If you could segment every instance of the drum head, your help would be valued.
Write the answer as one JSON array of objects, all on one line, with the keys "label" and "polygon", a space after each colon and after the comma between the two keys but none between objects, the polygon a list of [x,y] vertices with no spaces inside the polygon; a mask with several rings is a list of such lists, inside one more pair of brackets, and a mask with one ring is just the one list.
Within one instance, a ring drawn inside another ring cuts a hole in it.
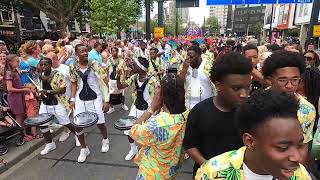
[{"label": "drum head", "polygon": [[71,121],[71,122],[75,127],[84,128],[89,127],[95,125],[98,121],[99,118],[97,114],[93,112],[84,112],[77,114]]},{"label": "drum head", "polygon": [[34,117],[32,117],[28,118],[24,121],[25,125],[30,126],[39,126],[43,124],[47,123],[54,119],[54,115],[49,113],[45,113],[43,114],[39,114],[38,116]]},{"label": "drum head", "polygon": [[114,123],[114,127],[119,130],[130,130],[133,125],[136,121],[136,118],[132,116],[128,116],[121,118]]}]

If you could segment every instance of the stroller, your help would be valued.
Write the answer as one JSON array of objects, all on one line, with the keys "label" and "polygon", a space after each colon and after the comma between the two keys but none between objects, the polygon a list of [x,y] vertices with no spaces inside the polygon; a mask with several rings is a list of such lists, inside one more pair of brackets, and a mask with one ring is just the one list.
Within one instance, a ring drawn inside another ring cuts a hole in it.
[{"label": "stroller", "polygon": [[[16,124],[16,126],[14,127],[0,127],[0,156],[6,154],[8,151],[8,147],[7,143],[10,139],[14,139],[15,137],[15,142],[17,146],[20,146],[24,144],[24,141],[21,141],[21,137],[23,137],[23,131],[19,124],[18,125],[14,119],[13,119]],[[0,90],[0,105],[6,107],[8,107],[7,97],[7,93],[3,90]],[[14,118],[14,115],[10,114],[10,112],[8,112],[3,116],[7,115],[11,118]]]}]

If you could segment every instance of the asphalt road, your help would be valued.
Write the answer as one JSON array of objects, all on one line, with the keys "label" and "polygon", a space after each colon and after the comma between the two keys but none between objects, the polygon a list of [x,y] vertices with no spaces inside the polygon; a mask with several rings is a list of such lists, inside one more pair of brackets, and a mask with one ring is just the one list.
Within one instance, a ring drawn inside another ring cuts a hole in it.
[{"label": "asphalt road", "polygon": [[[80,147],[76,147],[74,139],[72,135],[64,142],[56,142],[59,136],[55,138],[57,149],[44,156],[38,155],[44,146],[41,147],[33,153],[17,164],[2,174],[2,178],[8,180],[42,180],[46,179],[53,180],[128,180],[134,180],[137,172],[138,168],[133,161],[125,161],[124,158],[128,152],[129,148],[127,137],[120,131],[113,128],[113,122],[119,118],[128,114],[130,112],[122,110],[119,105],[113,114],[106,116],[106,124],[108,129],[108,133],[110,141],[110,151],[106,153],[100,153],[102,136],[101,135],[98,128],[95,126],[85,129],[86,133],[86,140],[91,152],[85,163],[80,164],[76,161],[80,151]],[[183,163],[177,178],[179,180],[185,180],[192,179],[192,171],[193,161],[189,159]],[[126,104],[131,104],[128,100]],[[129,99],[128,95],[125,99]]]}]

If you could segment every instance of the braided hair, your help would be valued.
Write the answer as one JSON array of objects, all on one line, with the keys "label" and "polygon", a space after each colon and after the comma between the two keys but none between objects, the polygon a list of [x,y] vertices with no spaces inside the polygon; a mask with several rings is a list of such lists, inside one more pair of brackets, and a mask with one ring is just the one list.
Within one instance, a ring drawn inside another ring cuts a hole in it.
[{"label": "braided hair", "polygon": [[[314,67],[309,67],[311,68],[306,68],[304,75],[303,73],[304,89],[304,93],[307,98],[307,100],[315,106],[316,110],[318,109],[318,102],[320,94],[320,72],[318,68]],[[318,111],[316,111],[317,113],[318,116]]]},{"label": "braided hair", "polygon": [[186,111],[185,102],[185,96],[184,81],[177,75],[173,73],[167,73],[162,79],[160,85],[161,83],[161,88],[163,96],[164,102],[170,113],[171,114],[180,114]]}]

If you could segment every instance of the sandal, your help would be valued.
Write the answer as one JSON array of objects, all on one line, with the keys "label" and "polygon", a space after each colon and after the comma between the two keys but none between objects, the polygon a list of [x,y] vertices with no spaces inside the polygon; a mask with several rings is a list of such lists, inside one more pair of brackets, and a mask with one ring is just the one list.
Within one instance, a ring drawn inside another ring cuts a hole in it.
[{"label": "sandal", "polygon": [[28,142],[32,141],[33,139],[33,137],[29,135],[25,135],[24,138],[25,141]]},{"label": "sandal", "polygon": [[33,139],[39,139],[43,138],[43,135],[41,134],[35,134],[37,135],[33,135]]},{"label": "sandal", "polygon": [[0,164],[6,165],[8,162],[4,159],[0,159]]}]

